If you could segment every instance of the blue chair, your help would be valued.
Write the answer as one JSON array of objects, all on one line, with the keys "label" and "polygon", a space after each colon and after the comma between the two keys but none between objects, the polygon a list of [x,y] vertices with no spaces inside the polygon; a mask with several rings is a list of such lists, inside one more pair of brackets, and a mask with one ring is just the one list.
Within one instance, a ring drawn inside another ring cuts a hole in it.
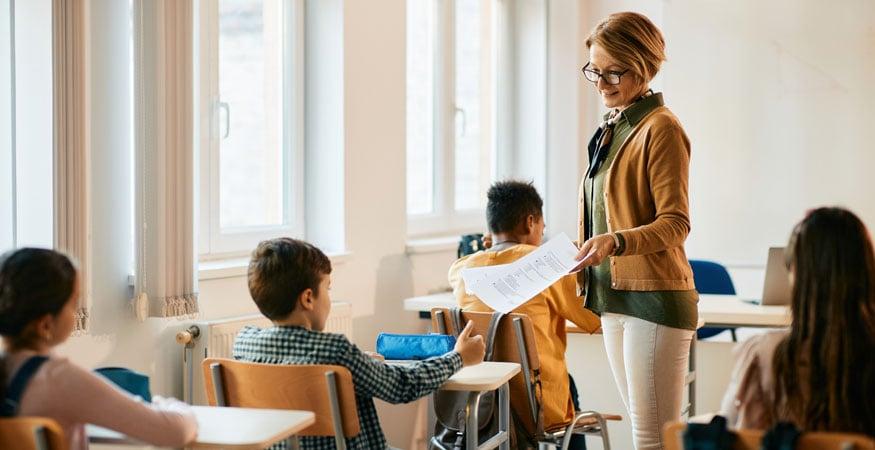
[{"label": "blue chair", "polygon": [[[692,268],[696,290],[701,294],[735,295],[736,292],[730,276],[726,268],[721,264],[714,262],[702,260],[689,260]],[[698,339],[704,339],[712,337],[726,330],[730,330],[733,342],[737,342],[736,332],[734,328],[703,327],[697,331],[697,335]]]}]

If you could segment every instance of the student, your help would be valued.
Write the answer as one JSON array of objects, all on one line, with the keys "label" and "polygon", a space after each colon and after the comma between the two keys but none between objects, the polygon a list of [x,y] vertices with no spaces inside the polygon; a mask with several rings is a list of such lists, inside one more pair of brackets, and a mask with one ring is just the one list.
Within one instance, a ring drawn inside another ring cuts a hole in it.
[{"label": "student", "polygon": [[[468,324],[458,339],[453,352],[408,366],[388,365],[370,357],[360,350],[343,335],[323,332],[331,305],[329,293],[331,265],[325,254],[309,243],[289,238],[279,238],[261,242],[253,253],[248,270],[248,282],[250,293],[260,311],[275,324],[269,328],[245,327],[236,338],[233,353],[235,359],[253,362],[277,364],[327,364],[345,366],[352,374],[361,429],[360,435],[346,439],[349,449],[386,449],[387,445],[372,399],[376,397],[391,403],[407,403],[431,393],[463,366],[477,364],[483,360],[485,346],[481,336],[471,336],[472,325]],[[300,442],[305,449],[335,448],[334,437],[303,437]]]},{"label": "student", "polygon": [[[583,307],[576,292],[576,280],[574,274],[561,279],[531,300],[511,312],[528,315],[532,321],[537,348],[541,364],[542,406],[545,430],[551,431],[566,425],[574,418],[576,398],[572,397],[565,357],[566,345],[566,320],[570,320],[586,332],[593,333],[601,327],[597,316]],[[494,311],[475,296],[467,294],[460,274],[462,269],[511,263],[536,249],[541,244],[545,225],[542,210],[542,199],[532,184],[515,181],[502,181],[494,184],[487,193],[487,219],[492,242],[490,249],[459,258],[449,269],[449,280],[459,305],[467,311],[489,312]],[[523,386],[512,384],[511,400],[513,409],[519,414],[530,414]]]},{"label": "student", "polygon": [[54,419],[63,428],[70,450],[87,450],[88,442],[84,425],[89,423],[115,430],[142,442],[157,446],[182,447],[194,440],[197,433],[197,423],[188,405],[172,399],[154,397],[152,404],[148,404],[114,386],[102,377],[71,363],[68,359],[53,354],[52,349],[66,340],[73,330],[79,285],[76,268],[66,256],[53,250],[24,248],[0,256],[0,328],[5,350],[0,361],[0,398],[6,407],[15,406],[10,400],[10,385],[23,366],[46,358],[30,378],[17,403],[17,411],[7,410],[3,414],[25,416],[40,416]]},{"label": "student", "polygon": [[792,324],[789,330],[768,333],[754,337],[739,345],[737,363],[721,409],[734,427],[765,429],[780,421],[789,421],[804,430],[860,433],[875,437],[875,361],[871,354],[875,344],[875,258],[869,233],[863,223],[851,212],[838,208],[820,208],[809,213],[795,228],[785,253],[792,284]]}]

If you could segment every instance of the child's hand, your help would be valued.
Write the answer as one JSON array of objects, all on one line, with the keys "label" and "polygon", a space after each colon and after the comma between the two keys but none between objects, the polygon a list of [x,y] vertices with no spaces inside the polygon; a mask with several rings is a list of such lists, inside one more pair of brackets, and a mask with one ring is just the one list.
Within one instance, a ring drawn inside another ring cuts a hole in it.
[{"label": "child's hand", "polygon": [[365,354],[371,358],[378,361],[383,362],[385,361],[385,357],[379,353],[367,351],[364,351]]},{"label": "child's hand", "polygon": [[469,321],[458,337],[454,349],[462,357],[463,366],[473,365],[482,362],[485,354],[485,344],[482,337],[478,335],[472,336],[473,328],[473,322]]}]

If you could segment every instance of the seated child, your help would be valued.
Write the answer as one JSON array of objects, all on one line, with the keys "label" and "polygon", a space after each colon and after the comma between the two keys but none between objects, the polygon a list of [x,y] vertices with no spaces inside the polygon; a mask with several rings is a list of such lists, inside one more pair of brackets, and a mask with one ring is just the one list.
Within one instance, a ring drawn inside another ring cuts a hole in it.
[{"label": "seated child", "polygon": [[[74,329],[79,283],[76,268],[66,256],[53,250],[24,248],[0,256],[0,333],[3,337],[5,351],[0,358],[0,397],[4,416],[40,416],[55,419],[63,429],[70,450],[86,450],[89,446],[84,424],[90,423],[117,431],[147,444],[170,447],[183,447],[194,440],[197,434],[197,421],[187,404],[155,396],[151,405],[119,389],[104,378],[74,364],[66,358],[55,355],[51,350],[66,340]],[[17,402],[10,385],[26,364],[32,364],[43,361],[31,375]]]},{"label": "seated child", "polygon": [[[343,366],[349,369],[353,377],[361,434],[346,440],[349,449],[386,449],[387,443],[381,428],[373,400],[374,396],[393,404],[410,402],[431,393],[463,366],[476,364],[482,361],[486,349],[481,336],[470,336],[472,328],[470,323],[458,339],[453,352],[407,366],[389,365],[368,356],[343,335],[323,332],[331,306],[329,293],[331,266],[330,261],[324,253],[309,243],[289,238],[279,238],[261,242],[253,252],[248,271],[248,282],[250,293],[260,311],[275,324],[270,328],[245,327],[236,338],[233,353],[235,359],[253,362],[277,364],[326,364]],[[302,437],[301,444],[304,449],[334,448],[334,437]]]},{"label": "seated child", "polygon": [[[529,316],[532,322],[541,366],[542,396],[542,408],[545,430],[552,431],[571,422],[575,412],[574,403],[569,384],[569,376],[565,360],[566,342],[566,320],[570,320],[586,332],[592,333],[600,329],[600,321],[597,316],[583,307],[583,303],[577,294],[575,277],[571,275],[561,279],[535,297],[511,312]],[[475,296],[467,294],[460,274],[462,269],[511,263],[534,250],[542,241],[545,224],[542,212],[542,199],[532,184],[515,181],[502,181],[494,184],[487,193],[487,219],[492,241],[490,249],[459,258],[449,269],[449,281],[459,305],[467,311],[492,312],[493,310]],[[511,404],[518,415],[529,415],[524,386],[512,384]]]},{"label": "seated child", "polygon": [[740,343],[736,352],[737,362],[720,411],[732,427],[766,429],[780,422],[790,422],[805,431],[853,432],[875,437],[875,409],[871,406],[875,393],[875,360],[871,355],[875,342],[875,256],[870,234],[859,218],[849,211],[839,208],[819,208],[809,213],[794,229],[785,253],[793,289],[791,303],[792,323],[789,329],[762,334]]}]

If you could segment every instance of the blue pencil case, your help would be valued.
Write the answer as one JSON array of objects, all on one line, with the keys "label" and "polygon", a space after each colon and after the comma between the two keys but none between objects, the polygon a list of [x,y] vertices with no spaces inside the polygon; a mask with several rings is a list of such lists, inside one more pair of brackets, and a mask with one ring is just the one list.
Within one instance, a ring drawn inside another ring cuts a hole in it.
[{"label": "blue pencil case", "polygon": [[435,334],[420,335],[404,334],[380,333],[377,338],[376,345],[376,351],[388,360],[420,360],[443,355],[453,350],[456,340],[454,336]]}]

